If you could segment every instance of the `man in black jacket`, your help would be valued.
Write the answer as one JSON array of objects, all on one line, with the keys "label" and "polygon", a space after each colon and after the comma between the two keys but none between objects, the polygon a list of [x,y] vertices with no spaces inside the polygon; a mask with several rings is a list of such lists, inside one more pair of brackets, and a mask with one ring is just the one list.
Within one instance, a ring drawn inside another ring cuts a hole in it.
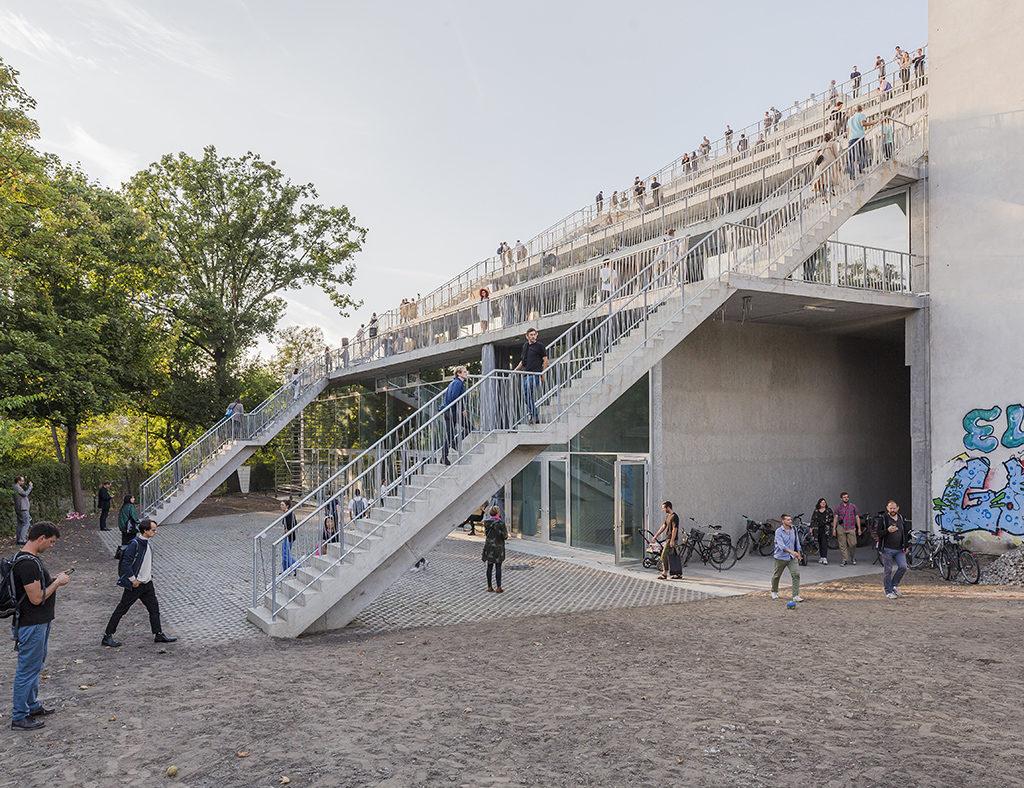
[{"label": "man in black jacket", "polygon": [[157,523],[151,519],[144,519],[139,524],[139,533],[123,550],[119,563],[119,577],[116,584],[124,588],[121,600],[111,615],[102,640],[102,645],[115,648],[123,645],[113,638],[120,620],[136,601],[141,601],[148,611],[151,629],[156,643],[174,643],[178,638],[165,635],[162,631],[158,602],[153,581],[153,553],[150,543],[157,530]]},{"label": "man in black jacket", "polygon": [[[900,596],[899,585],[908,568],[906,552],[910,545],[910,528],[904,517],[899,514],[899,508],[894,500],[889,500],[886,507],[886,514],[882,516],[877,529],[878,548],[880,552],[884,570],[883,583],[886,597],[894,600]],[[897,567],[893,574],[893,565]]]},{"label": "man in black jacket", "polygon": [[104,531],[110,530],[107,526],[107,520],[111,506],[112,496],[110,491],[111,481],[104,481],[99,488],[97,496],[100,513],[99,530]]}]

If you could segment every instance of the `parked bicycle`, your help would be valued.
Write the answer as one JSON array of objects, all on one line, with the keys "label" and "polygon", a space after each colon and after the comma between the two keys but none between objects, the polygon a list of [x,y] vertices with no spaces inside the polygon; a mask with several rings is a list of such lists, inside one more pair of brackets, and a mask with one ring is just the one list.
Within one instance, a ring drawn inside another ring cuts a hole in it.
[{"label": "parked bicycle", "polygon": [[[736,553],[729,536],[721,532],[722,525],[708,525],[707,527],[714,532],[710,540],[705,541],[705,532],[696,527],[692,528],[686,536],[685,544],[681,545],[682,553],[682,564],[684,568],[695,552],[704,564],[710,564],[720,571],[731,568],[736,562]],[[696,524],[696,519],[688,518]]]},{"label": "parked bicycle", "polygon": [[929,565],[935,568],[944,579],[951,581],[955,578],[969,584],[977,584],[980,580],[980,564],[976,556],[961,544],[964,538],[963,534],[948,535],[922,531],[912,531],[912,544],[908,554],[908,564],[911,569],[917,570]]},{"label": "parked bicycle", "polygon": [[751,519],[746,515],[741,515],[745,521],[745,531],[738,539],[734,548],[737,560],[741,560],[749,551],[755,550],[762,556],[770,555],[774,548],[774,530],[768,522],[759,522]]}]

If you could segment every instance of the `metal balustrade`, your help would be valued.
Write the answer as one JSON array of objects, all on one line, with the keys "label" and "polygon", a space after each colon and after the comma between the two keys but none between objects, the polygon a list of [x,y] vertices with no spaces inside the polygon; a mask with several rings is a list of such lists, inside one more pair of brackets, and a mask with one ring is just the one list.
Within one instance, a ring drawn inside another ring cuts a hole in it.
[{"label": "metal balustrade", "polygon": [[[752,211],[750,224],[726,223],[691,246],[687,238],[664,245],[646,264],[547,347],[552,362],[542,374],[496,370],[480,378],[456,401],[444,406],[442,393],[409,417],[256,536],[253,544],[252,607],[268,606],[272,620],[285,607],[344,563],[347,558],[370,547],[383,529],[397,522],[425,493],[454,472],[443,466],[474,452],[491,434],[523,431],[544,432],[564,420],[571,411],[681,317],[733,271],[759,275],[772,272],[770,267],[798,248],[805,233],[818,228],[838,202],[849,197],[870,174],[893,157],[910,165],[921,155],[925,121],[899,129],[892,145],[886,145],[881,128],[849,148],[849,155],[812,174],[802,173],[769,196],[771,209]],[[343,508],[359,489],[370,505],[359,519],[345,523]],[[822,176],[828,178],[829,190],[823,194],[819,188]]]},{"label": "metal balustrade", "polygon": [[909,253],[835,241],[829,241],[824,244],[795,271],[791,278],[796,281],[886,292],[913,292],[912,271],[914,256]]},{"label": "metal balustrade", "polygon": [[337,360],[336,354],[327,352],[302,366],[296,374],[251,412],[241,415],[223,417],[199,438],[174,457],[140,486],[139,502],[143,515],[152,515],[157,507],[185,488],[211,461],[238,444],[259,439],[270,428],[292,418],[295,402],[305,396],[311,388],[324,382]]},{"label": "metal balustrade", "polygon": [[[522,260],[513,252],[503,258],[497,254],[470,267],[415,302],[389,310],[378,317],[378,336],[473,299],[483,286],[495,291],[582,261],[660,235],[670,226],[679,227],[759,203],[768,188],[745,182],[772,167],[778,167],[816,148],[825,130],[833,130],[829,112],[836,99],[863,105],[869,116],[881,110],[905,115],[921,107],[926,99],[927,73],[900,82],[898,64],[894,59],[885,65],[893,88],[882,92],[877,72],[873,69],[863,76],[856,90],[851,79],[812,95],[810,99],[780,111],[783,116],[766,130],[763,120],[735,130],[731,146],[723,136],[712,143],[709,151],[694,163],[684,167],[680,157],[643,179],[647,184],[655,177],[661,184],[657,202],[648,192],[641,206],[631,192],[631,184],[622,190],[624,200],[613,209],[609,194],[600,213],[593,203],[573,212],[526,242]],[[675,223],[658,222],[658,215],[682,201],[686,206],[673,209],[686,217]],[[357,337],[353,360],[368,357],[364,349],[377,347],[368,337]],[[742,134],[747,134],[749,149],[741,153],[736,146]]]}]

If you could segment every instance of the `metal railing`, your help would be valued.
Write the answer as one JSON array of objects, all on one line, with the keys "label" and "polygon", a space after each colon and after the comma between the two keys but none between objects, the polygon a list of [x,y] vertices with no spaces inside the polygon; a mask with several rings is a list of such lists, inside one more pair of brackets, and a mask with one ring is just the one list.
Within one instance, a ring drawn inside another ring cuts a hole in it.
[{"label": "metal railing", "polygon": [[792,279],[811,283],[890,292],[913,292],[912,274],[914,255],[909,253],[836,241],[827,241],[792,274]]},{"label": "metal railing", "polygon": [[[923,121],[900,131],[892,146],[883,149],[881,129],[850,147],[849,153],[857,158],[848,177],[844,158],[803,177],[803,183],[787,183],[769,197],[779,207],[751,212],[751,224],[725,224],[691,247],[686,239],[667,244],[644,266],[547,347],[552,363],[541,373],[495,370],[480,378],[453,402],[444,405],[442,393],[409,417],[256,536],[253,544],[252,607],[268,606],[272,618],[390,524],[448,474],[432,472],[476,449],[490,434],[527,429],[547,431],[637,353],[730,271],[761,274],[799,243],[803,230],[794,237],[791,228],[816,228],[833,203],[851,193],[866,175],[893,156],[909,163],[916,161],[925,127]],[[370,506],[360,517],[344,523],[344,503],[354,498],[358,489]],[[822,174],[830,179],[831,191],[823,198],[815,188]]]},{"label": "metal railing", "polygon": [[337,355],[328,351],[302,366],[289,380],[251,412],[223,417],[208,430],[141,484],[139,493],[140,511],[146,514],[184,488],[211,460],[238,443],[257,439],[270,427],[279,423],[283,416],[291,419],[294,403],[305,396],[312,387],[324,381],[334,366]]},{"label": "metal railing", "polygon": [[[811,95],[809,99],[782,110],[766,129],[764,119],[734,131],[732,144],[723,136],[714,142],[691,163],[684,165],[680,157],[643,179],[646,184],[656,178],[660,185],[656,198],[648,192],[639,202],[628,186],[622,190],[623,199],[613,208],[610,194],[600,212],[593,203],[574,211],[522,245],[522,253],[497,254],[466,269],[415,302],[400,306],[379,315],[376,328],[379,337],[401,326],[473,299],[482,287],[495,291],[545,274],[555,268],[563,268],[661,234],[668,226],[657,226],[656,215],[673,207],[689,218],[677,227],[739,209],[760,201],[767,190],[763,184],[759,191],[755,175],[794,159],[814,149],[825,130],[836,130],[829,114],[835,100],[856,101],[870,115],[882,108],[896,114],[901,106],[923,102],[928,73],[913,76],[905,83],[898,79],[899,65],[894,59],[885,64],[892,88],[883,92],[877,70],[870,70],[855,86],[851,79]],[[373,356],[378,343],[367,336],[355,338],[353,360]],[[740,152],[737,145],[744,134],[750,142],[747,150]]]}]

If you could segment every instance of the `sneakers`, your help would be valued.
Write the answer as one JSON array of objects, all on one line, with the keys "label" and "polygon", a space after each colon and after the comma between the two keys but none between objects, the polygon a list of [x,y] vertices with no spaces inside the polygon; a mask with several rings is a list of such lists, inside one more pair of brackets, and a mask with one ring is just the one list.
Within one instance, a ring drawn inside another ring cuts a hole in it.
[{"label": "sneakers", "polygon": [[855,566],[857,563],[856,559],[852,559],[851,563]]},{"label": "sneakers", "polygon": [[829,563],[827,558],[822,558],[820,562],[824,565],[828,565],[828,563]]},{"label": "sneakers", "polygon": [[771,599],[774,600],[778,600],[779,596],[778,592],[771,592]]},{"label": "sneakers", "polygon": [[899,587],[894,586],[893,589],[893,593],[898,597],[902,596],[903,595],[899,588]]},{"label": "sneakers", "polygon": [[888,599],[897,599],[898,597],[899,596],[895,593],[893,592],[889,592],[885,594]]},{"label": "sneakers", "polygon": [[844,567],[848,565],[848,561],[847,560],[843,560],[842,562],[842,566],[844,566]]},{"label": "sneakers", "polygon": [[804,601],[802,597],[803,596],[797,595],[792,597],[792,601],[796,602],[800,602]]}]

